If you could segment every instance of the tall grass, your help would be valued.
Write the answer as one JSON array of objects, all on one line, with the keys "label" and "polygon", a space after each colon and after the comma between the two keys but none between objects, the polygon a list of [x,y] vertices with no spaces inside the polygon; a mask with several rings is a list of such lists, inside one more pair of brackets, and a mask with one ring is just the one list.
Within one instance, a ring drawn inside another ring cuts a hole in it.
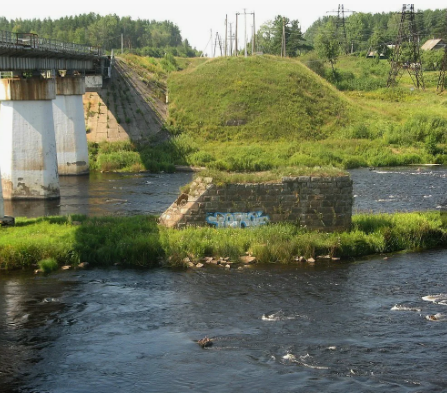
[{"label": "tall grass", "polygon": [[290,263],[299,255],[308,256],[329,255],[343,257],[355,257],[377,253],[425,249],[447,245],[446,231],[437,212],[426,213],[364,214],[354,216],[352,232],[336,233],[310,232],[291,224],[284,223],[249,229],[219,229],[208,227],[196,228],[190,227],[180,231],[157,226],[156,217],[149,216],[88,218],[84,216],[64,217],[50,217],[39,219],[18,219],[16,227],[0,229],[0,269],[11,269],[36,265],[41,260],[52,258],[59,264],[76,264],[86,261],[93,266],[106,266],[118,263],[125,266],[158,266],[162,260],[169,266],[182,265],[185,257],[194,259],[206,256],[229,257],[234,261],[247,253],[254,255],[260,263]]}]

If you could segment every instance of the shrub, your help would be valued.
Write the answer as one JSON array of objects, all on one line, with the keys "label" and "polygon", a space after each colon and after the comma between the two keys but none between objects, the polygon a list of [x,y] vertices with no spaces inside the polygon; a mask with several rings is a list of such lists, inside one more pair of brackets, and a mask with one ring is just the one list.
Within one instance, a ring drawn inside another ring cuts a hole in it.
[{"label": "shrub", "polygon": [[53,271],[57,270],[58,266],[56,259],[52,258],[49,258],[41,260],[38,263],[39,269],[43,271],[45,273],[49,273]]}]

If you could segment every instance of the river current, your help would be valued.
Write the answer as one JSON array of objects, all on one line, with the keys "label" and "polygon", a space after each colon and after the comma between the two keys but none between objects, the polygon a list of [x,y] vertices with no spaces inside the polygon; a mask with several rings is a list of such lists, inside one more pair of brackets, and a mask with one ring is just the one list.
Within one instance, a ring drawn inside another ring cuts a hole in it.
[{"label": "river current", "polygon": [[[314,265],[258,266],[241,270],[211,267],[201,270],[176,271],[164,269],[139,270],[114,268],[61,272],[47,276],[34,276],[28,272],[0,272],[0,393],[167,392],[447,392],[447,336],[447,249],[430,252],[392,255],[341,263],[322,263]],[[446,190],[446,168],[395,168],[384,171],[352,170],[356,211],[433,210],[443,201]],[[146,175],[123,176],[125,181],[112,181],[108,174],[100,180],[113,192],[97,198],[127,200],[106,205],[105,212],[113,205],[111,214],[160,213],[173,201],[181,184],[170,183],[171,175],[160,175],[161,189],[147,187],[158,195],[153,202],[135,202],[125,185],[129,178],[145,190]],[[61,199],[58,213],[75,212],[75,202]],[[195,341],[209,336],[214,345],[203,350]],[[182,183],[190,174],[178,174],[178,183]]]}]

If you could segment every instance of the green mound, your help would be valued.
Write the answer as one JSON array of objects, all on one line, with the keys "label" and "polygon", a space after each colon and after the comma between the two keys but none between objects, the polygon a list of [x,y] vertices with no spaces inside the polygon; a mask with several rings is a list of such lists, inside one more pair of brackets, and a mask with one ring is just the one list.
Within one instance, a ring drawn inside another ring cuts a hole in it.
[{"label": "green mound", "polygon": [[331,85],[296,60],[267,56],[216,58],[182,72],[171,74],[168,80],[170,102],[169,107],[169,117],[172,125],[191,134],[211,140],[225,141],[254,140],[261,141],[283,139],[320,139],[328,137],[339,128],[350,124],[354,114],[361,111]]}]

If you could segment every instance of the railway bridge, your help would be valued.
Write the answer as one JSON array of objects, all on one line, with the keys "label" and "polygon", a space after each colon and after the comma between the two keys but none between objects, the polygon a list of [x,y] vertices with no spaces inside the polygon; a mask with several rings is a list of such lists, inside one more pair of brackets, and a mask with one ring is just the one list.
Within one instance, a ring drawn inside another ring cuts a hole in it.
[{"label": "railway bridge", "polygon": [[88,154],[82,97],[90,80],[100,84],[103,78],[110,77],[110,59],[99,48],[43,38],[31,33],[24,34],[0,31],[0,222],[4,216],[3,199],[47,199],[60,197],[59,176],[66,175],[81,175],[89,172]]}]

